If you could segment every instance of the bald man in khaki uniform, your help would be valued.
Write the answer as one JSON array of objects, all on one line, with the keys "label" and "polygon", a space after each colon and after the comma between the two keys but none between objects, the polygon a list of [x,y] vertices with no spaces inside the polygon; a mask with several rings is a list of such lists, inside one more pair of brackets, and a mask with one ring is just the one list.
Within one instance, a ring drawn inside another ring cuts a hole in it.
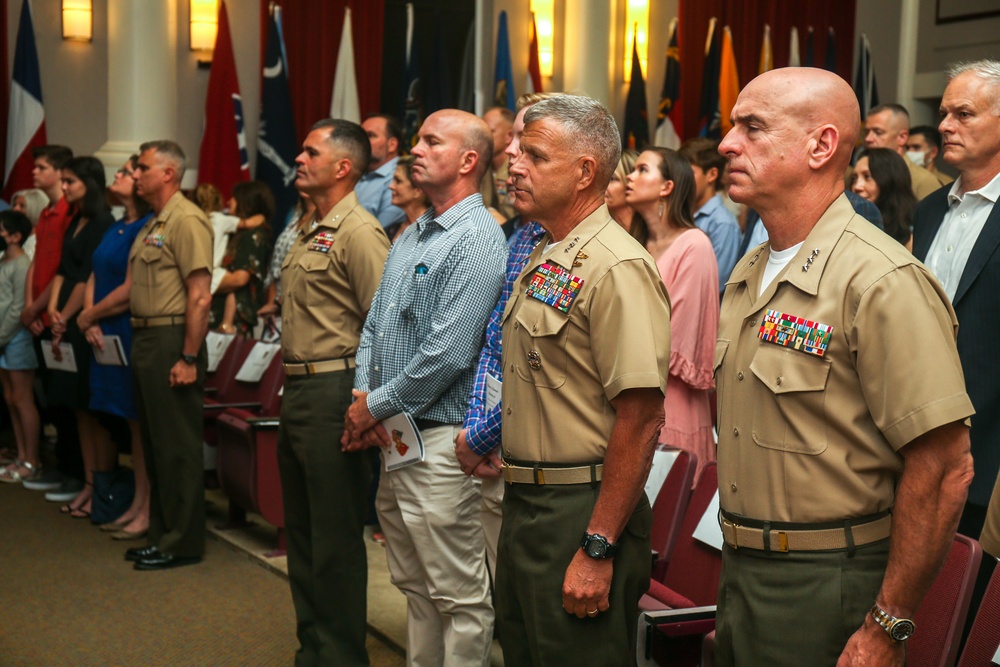
[{"label": "bald man in khaki uniform", "polygon": [[506,665],[621,665],[635,650],[638,600],[649,586],[651,512],[643,488],[663,416],[663,398],[669,367],[669,299],[652,259],[611,217],[602,197],[620,156],[620,138],[612,116],[597,102],[585,97],[561,96],[535,104],[525,114],[519,155],[510,164],[517,210],[526,219],[537,221],[547,231],[529,258],[503,314],[502,444],[506,485],[496,576],[497,616]]},{"label": "bald man in khaki uniform", "polygon": [[851,88],[840,78],[819,69],[788,68],[763,74],[743,89],[733,110],[734,127],[719,148],[730,159],[731,197],[758,210],[771,239],[741,259],[727,283],[715,362],[719,401],[719,493],[724,541],[715,659],[718,665],[901,665],[912,617],[949,550],[972,473],[966,418],[973,413],[956,350],[957,319],[940,285],[907,251],[855,214],[843,193],[842,175],[859,131],[858,106]]},{"label": "bald man in khaki uniform", "polygon": [[915,164],[906,157],[906,146],[909,135],[909,115],[905,107],[897,104],[887,104],[872,108],[865,122],[865,144],[867,148],[881,147],[895,151],[903,157],[911,178],[911,186],[916,199],[920,201],[943,185],[936,176],[926,169]]},{"label": "bald man in khaki uniform", "polygon": [[369,140],[361,126],[349,121],[324,119],[313,126],[298,157],[296,187],[316,204],[315,219],[300,231],[282,266],[282,353],[286,375],[278,439],[278,452],[286,520],[289,578],[297,619],[297,634],[300,644],[295,663],[298,667],[367,664],[366,635],[367,558],[363,533],[371,471],[366,452],[343,453],[338,441],[344,429],[343,417],[351,402],[356,352],[364,322],[380,280],[390,243],[378,220],[360,205],[353,189],[370,160]]},{"label": "bald man in khaki uniform", "polygon": [[202,410],[207,356],[203,345],[208,325],[213,239],[212,228],[205,214],[179,191],[185,167],[185,155],[179,146],[170,140],[144,143],[136,166],[137,194],[147,200],[156,214],[139,233],[129,255],[128,278],[134,338],[131,362],[135,379],[141,429],[146,449],[146,464],[151,485],[149,547],[127,550],[126,557],[140,570],[160,570],[200,562],[205,548],[205,516],[202,438]]}]

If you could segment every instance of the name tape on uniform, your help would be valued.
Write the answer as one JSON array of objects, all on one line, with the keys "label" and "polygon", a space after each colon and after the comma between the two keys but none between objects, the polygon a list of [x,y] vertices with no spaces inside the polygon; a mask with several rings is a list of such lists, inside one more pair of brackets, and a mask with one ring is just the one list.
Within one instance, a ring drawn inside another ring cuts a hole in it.
[{"label": "name tape on uniform", "polygon": [[572,274],[565,269],[557,265],[549,263],[543,263],[534,273],[526,290],[526,295],[554,307],[566,314],[583,286],[584,280]]},{"label": "name tape on uniform", "polygon": [[822,357],[824,355],[832,335],[832,326],[773,310],[768,310],[759,329],[758,337],[762,340],[784,347]]}]

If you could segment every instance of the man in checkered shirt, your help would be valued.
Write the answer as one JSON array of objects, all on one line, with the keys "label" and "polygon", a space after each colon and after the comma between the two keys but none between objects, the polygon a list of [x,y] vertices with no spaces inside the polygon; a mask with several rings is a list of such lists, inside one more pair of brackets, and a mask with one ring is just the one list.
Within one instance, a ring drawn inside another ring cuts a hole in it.
[{"label": "man in checkered shirt", "polygon": [[371,446],[387,447],[391,442],[380,420],[405,412],[414,418],[426,448],[423,462],[384,473],[375,503],[385,535],[391,579],[408,599],[408,661],[414,665],[488,665],[494,619],[485,559],[485,543],[479,518],[480,480],[464,475],[454,454],[453,442],[461,426],[488,317],[501,292],[507,253],[503,232],[482,204],[479,185],[492,157],[492,139],[488,126],[478,117],[456,110],[443,110],[429,116],[420,128],[418,144],[414,148],[413,181],[427,193],[433,207],[406,230],[392,248],[361,337],[353,404],[346,414],[343,445],[347,452]]}]

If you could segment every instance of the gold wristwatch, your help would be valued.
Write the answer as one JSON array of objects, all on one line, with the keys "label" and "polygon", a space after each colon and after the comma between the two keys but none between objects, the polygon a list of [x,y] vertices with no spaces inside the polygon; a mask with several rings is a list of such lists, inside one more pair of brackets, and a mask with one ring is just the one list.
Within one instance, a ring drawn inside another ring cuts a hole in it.
[{"label": "gold wristwatch", "polygon": [[915,625],[912,620],[904,618],[898,618],[891,615],[884,611],[876,602],[871,609],[870,612],[875,621],[883,628],[893,642],[904,642],[912,636],[915,631]]}]

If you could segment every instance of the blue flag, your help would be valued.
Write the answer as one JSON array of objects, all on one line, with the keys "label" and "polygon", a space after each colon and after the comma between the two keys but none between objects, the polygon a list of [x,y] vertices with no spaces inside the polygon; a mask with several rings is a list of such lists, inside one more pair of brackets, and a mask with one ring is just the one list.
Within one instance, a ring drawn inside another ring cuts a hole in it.
[{"label": "blue flag", "polygon": [[706,58],[704,63],[702,88],[699,113],[699,136],[712,138],[721,139],[720,96],[719,83],[721,64],[721,46],[719,37],[716,30],[716,18],[710,19],[709,32],[706,45]]},{"label": "blue flag", "polygon": [[497,37],[494,90],[494,105],[502,107],[515,111],[515,96],[513,86],[513,76],[507,26],[507,16],[506,11],[501,11],[499,15],[499,24]]},{"label": "blue flag", "polygon": [[274,12],[269,17],[265,60],[262,79],[262,99],[258,141],[258,157],[256,178],[269,186],[275,198],[275,214],[270,222],[273,234],[278,235],[285,225],[288,214],[298,201],[299,195],[293,185],[296,175],[295,159],[299,151],[288,82],[286,62],[283,57],[284,50],[283,41]]},{"label": "blue flag", "polygon": [[641,62],[637,50],[636,37],[633,42],[632,66],[630,86],[626,101],[622,147],[635,150],[642,150],[649,146],[649,128],[645,84],[641,68]]}]

